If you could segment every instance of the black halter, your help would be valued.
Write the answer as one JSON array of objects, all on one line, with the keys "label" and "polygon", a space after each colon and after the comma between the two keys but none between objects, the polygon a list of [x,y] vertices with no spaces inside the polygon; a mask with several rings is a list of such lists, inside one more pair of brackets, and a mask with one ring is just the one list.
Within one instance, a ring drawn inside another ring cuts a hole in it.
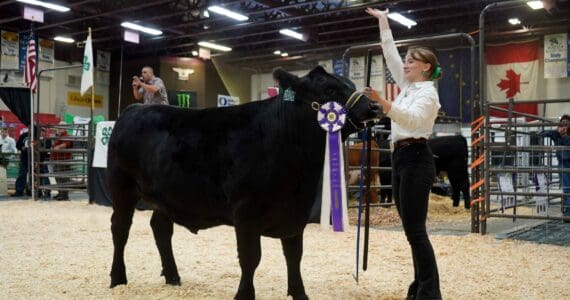
[{"label": "black halter", "polygon": [[[361,131],[364,127],[364,126],[361,128],[356,125],[351,119],[348,115],[349,110],[353,108],[364,95],[363,93],[356,91],[351,94],[351,95],[346,102],[344,106],[344,107],[347,112],[347,116],[346,118],[349,122],[357,131]],[[311,106],[313,110],[318,111],[320,107],[321,104],[315,101],[311,103]]]}]

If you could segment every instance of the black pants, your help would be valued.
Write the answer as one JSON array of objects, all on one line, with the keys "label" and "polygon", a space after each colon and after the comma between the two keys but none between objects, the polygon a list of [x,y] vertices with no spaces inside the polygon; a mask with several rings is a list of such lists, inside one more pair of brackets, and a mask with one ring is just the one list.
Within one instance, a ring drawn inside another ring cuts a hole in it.
[{"label": "black pants", "polygon": [[414,279],[408,291],[408,296],[413,296],[417,299],[441,299],[437,266],[434,253],[426,231],[426,222],[429,194],[435,175],[435,167],[432,152],[426,144],[413,144],[395,150],[393,154],[393,166],[392,181],[394,197],[407,239],[411,247],[414,267]]}]

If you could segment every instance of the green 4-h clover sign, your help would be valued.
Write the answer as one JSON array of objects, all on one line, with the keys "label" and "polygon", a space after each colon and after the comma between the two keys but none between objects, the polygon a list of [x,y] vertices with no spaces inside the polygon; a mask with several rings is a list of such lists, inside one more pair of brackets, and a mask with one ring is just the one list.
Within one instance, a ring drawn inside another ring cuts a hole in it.
[{"label": "green 4-h clover sign", "polygon": [[113,128],[113,126],[107,126],[102,128],[102,134],[101,143],[106,146],[108,144]]},{"label": "green 4-h clover sign", "polygon": [[90,69],[90,65],[89,60],[87,56],[84,56],[83,61],[83,70],[85,71],[89,71]]}]

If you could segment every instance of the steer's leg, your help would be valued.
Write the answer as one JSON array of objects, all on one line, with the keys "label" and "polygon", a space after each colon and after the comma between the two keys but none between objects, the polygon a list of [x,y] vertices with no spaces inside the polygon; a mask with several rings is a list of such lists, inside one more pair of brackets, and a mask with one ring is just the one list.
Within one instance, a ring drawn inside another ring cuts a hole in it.
[{"label": "steer's leg", "polygon": [[462,191],[464,199],[464,205],[465,209],[470,209],[470,182],[468,176],[466,176],[466,178],[462,188]]},{"label": "steer's leg", "polygon": [[292,296],[294,300],[308,299],[308,298],[305,292],[300,270],[300,266],[303,250],[303,235],[302,233],[296,236],[288,238],[282,238],[281,241],[284,254],[286,259],[288,279],[288,295]]},{"label": "steer's leg", "polygon": [[450,171],[448,171],[448,176],[452,189],[452,194],[453,206],[455,207],[459,206],[460,197],[460,193],[462,188],[463,182],[459,181],[458,180],[458,175]]},{"label": "steer's leg", "polygon": [[173,221],[166,215],[158,211],[154,211],[150,222],[157,247],[160,254],[162,265],[162,274],[165,278],[166,284],[176,285],[180,285],[180,279],[172,250],[172,245],[171,243],[173,231]]},{"label": "steer's leg", "polygon": [[111,167],[109,171],[109,183],[113,205],[113,213],[111,219],[111,227],[114,249],[112,266],[110,274],[111,278],[111,288],[121,284],[127,284],[127,280],[124,261],[124,249],[128,239],[129,231],[132,221],[134,209],[138,198],[134,189],[134,184],[130,178],[122,172],[116,169],[114,171]]},{"label": "steer's leg", "polygon": [[235,227],[237,243],[238,256],[242,274],[241,277],[238,290],[235,299],[255,299],[255,291],[253,283],[254,272],[259,264],[261,257],[261,252],[260,235],[258,222],[252,221],[256,218],[247,214],[240,216],[240,220],[236,222]]}]

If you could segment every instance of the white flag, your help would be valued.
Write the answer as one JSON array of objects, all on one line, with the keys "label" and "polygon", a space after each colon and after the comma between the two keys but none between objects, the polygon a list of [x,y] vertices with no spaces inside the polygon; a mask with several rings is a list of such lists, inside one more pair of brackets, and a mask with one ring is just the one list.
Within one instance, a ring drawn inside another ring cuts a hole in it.
[{"label": "white flag", "polygon": [[81,89],[80,91],[82,95],[91,87],[93,86],[93,55],[92,46],[91,35],[89,35],[86,40],[83,61],[83,69],[81,83]]}]

